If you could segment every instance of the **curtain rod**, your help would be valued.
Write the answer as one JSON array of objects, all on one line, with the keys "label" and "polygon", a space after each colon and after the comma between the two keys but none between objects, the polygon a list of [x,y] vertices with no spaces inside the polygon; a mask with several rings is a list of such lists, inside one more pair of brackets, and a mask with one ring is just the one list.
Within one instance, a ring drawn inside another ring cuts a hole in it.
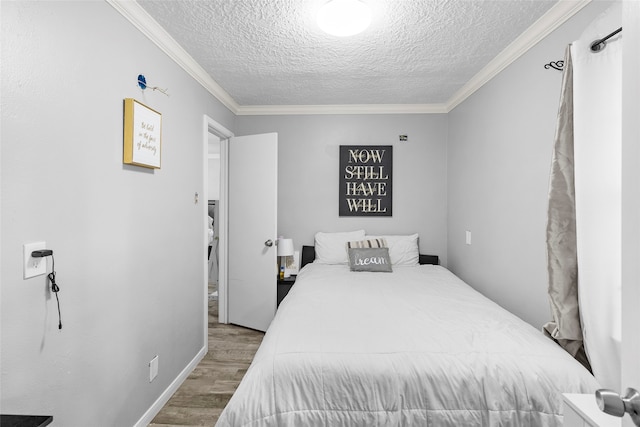
[{"label": "curtain rod", "polygon": [[[619,28],[608,35],[600,39],[598,39],[591,43],[590,50],[595,53],[603,50],[606,46],[606,41],[622,31],[622,27]],[[563,71],[564,63],[563,59],[558,61],[553,61],[549,63],[544,65],[544,69],[548,69],[552,68],[559,71]]]},{"label": "curtain rod", "polygon": [[622,31],[622,27],[619,28],[608,35],[601,39],[596,40],[591,44],[590,48],[592,52],[598,52],[602,50],[606,47],[606,41],[615,35],[621,32]]}]

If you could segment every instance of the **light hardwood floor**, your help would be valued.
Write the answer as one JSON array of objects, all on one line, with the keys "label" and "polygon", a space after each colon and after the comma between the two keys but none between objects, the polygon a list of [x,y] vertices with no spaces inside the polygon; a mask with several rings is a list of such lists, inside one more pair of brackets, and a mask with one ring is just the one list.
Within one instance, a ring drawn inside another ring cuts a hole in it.
[{"label": "light hardwood floor", "polygon": [[236,389],[248,368],[262,340],[264,333],[232,325],[218,324],[217,301],[209,301],[209,336],[208,353],[153,420],[149,427],[188,426],[196,427],[209,426],[214,426],[220,414]]}]

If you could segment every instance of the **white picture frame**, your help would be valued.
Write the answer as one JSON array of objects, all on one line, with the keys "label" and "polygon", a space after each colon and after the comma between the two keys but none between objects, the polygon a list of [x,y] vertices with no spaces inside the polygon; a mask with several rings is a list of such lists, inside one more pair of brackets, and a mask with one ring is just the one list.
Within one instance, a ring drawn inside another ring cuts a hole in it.
[{"label": "white picture frame", "polygon": [[124,140],[123,163],[155,169],[160,169],[161,165],[161,124],[162,118],[160,113],[131,98],[124,99]]}]

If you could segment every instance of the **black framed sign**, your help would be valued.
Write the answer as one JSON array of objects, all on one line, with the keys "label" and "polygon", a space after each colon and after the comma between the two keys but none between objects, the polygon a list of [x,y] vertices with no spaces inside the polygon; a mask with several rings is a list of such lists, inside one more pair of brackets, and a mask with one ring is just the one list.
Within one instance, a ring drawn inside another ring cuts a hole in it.
[{"label": "black framed sign", "polygon": [[392,146],[380,146],[340,145],[339,216],[392,216],[392,161],[393,157]]}]

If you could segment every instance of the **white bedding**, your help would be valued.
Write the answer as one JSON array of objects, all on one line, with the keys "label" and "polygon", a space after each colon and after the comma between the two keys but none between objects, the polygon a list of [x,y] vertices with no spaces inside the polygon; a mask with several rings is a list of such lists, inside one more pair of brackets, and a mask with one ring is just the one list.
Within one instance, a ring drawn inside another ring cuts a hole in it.
[{"label": "white bedding", "polygon": [[597,382],[578,362],[534,328],[475,291],[443,267],[430,265],[394,268],[393,273],[350,272],[348,265],[321,265],[314,263],[302,269],[292,289],[280,306],[246,375],[219,419],[217,426],[437,426],[562,426],[562,393],[593,393],[598,387]]}]

